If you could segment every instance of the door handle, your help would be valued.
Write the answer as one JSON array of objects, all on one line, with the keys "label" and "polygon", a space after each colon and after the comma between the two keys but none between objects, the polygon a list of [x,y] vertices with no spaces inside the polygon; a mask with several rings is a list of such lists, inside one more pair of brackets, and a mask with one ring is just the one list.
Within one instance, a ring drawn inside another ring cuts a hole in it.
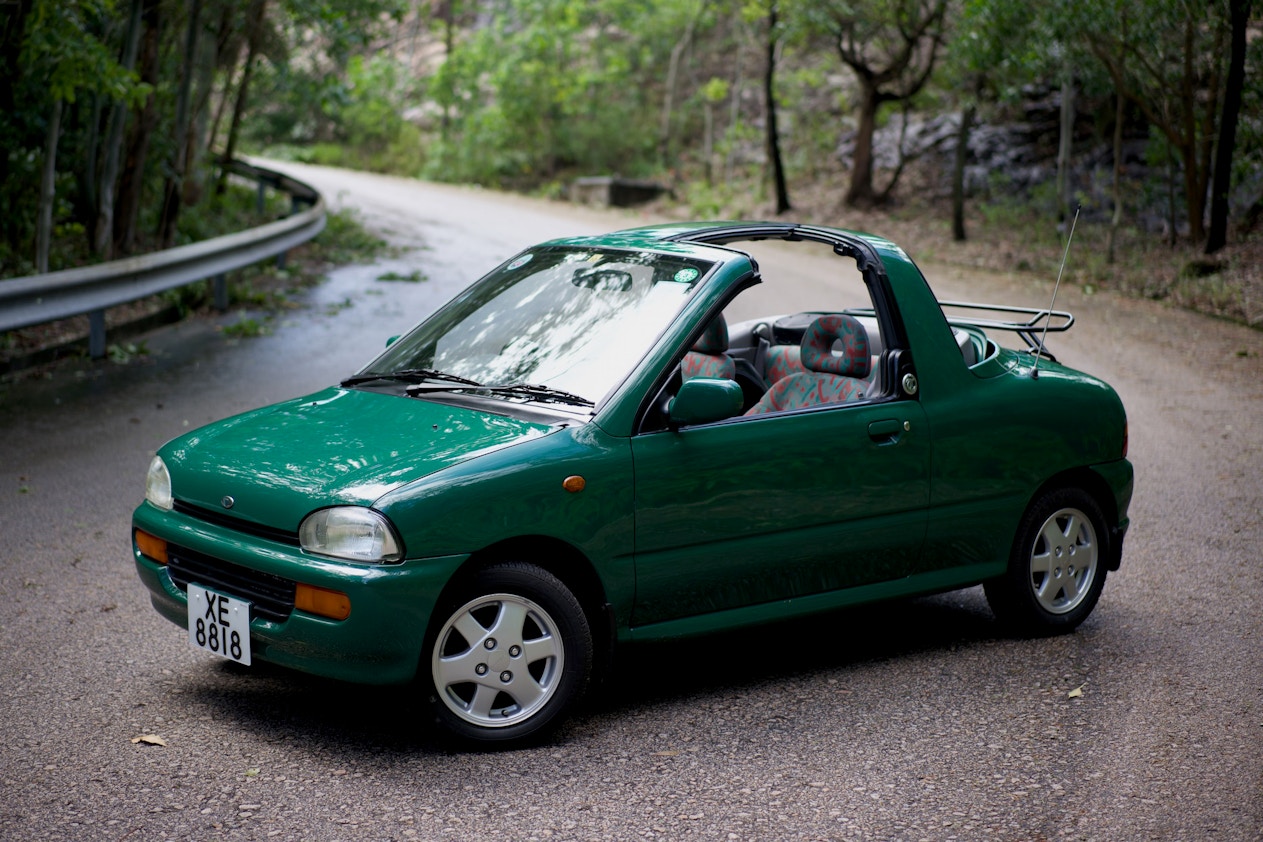
[{"label": "door handle", "polygon": [[893,419],[884,419],[869,423],[868,434],[871,439],[881,445],[897,443],[900,433],[910,431],[910,422]]}]

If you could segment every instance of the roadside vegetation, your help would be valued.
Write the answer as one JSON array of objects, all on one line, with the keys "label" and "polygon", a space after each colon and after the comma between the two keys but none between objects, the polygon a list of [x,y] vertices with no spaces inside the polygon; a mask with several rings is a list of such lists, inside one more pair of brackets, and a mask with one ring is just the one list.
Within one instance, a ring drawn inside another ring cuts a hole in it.
[{"label": "roadside vegetation", "polygon": [[[285,268],[270,260],[228,273],[228,308],[239,315],[221,329],[226,338],[249,338],[269,333],[275,317],[300,305],[301,294],[322,279],[333,267],[354,263],[368,263],[392,252],[386,242],[367,230],[352,210],[344,209],[327,212],[325,229],[314,239],[295,248],[286,255]],[[178,287],[107,311],[106,320],[111,340],[106,356],[111,363],[123,365],[144,359],[150,352],[144,341],[132,341],[133,337],[157,325],[197,315],[213,315],[213,287],[209,280]],[[0,333],[0,378],[38,374],[47,363],[87,355],[88,316],[80,316]],[[223,202],[193,209],[186,218],[192,241],[230,233],[277,218],[280,206],[269,204],[262,215],[257,212],[255,189],[235,185],[228,188]]]},{"label": "roadside vegetation", "polygon": [[1089,289],[1117,289],[1263,326],[1263,21],[1254,0],[1070,0],[1054,4],[1002,0],[387,0],[17,0],[0,18],[0,201],[0,277],[45,271],[172,245],[203,235],[196,220],[225,218],[213,209],[229,189],[213,162],[244,152],[564,197],[577,176],[614,175],[659,181],[671,191],[660,210],[692,217],[788,217],[867,229],[895,237],[920,256],[1050,277],[1079,210],[1069,278]]}]

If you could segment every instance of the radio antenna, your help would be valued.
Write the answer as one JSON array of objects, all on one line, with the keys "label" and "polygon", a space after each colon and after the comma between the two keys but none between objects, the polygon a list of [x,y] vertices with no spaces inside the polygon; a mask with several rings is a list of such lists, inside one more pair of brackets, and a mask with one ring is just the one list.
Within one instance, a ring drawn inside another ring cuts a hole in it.
[{"label": "radio antenna", "polygon": [[1076,205],[1075,214],[1073,218],[1053,292],[1052,299],[1046,318],[1043,332],[1038,347],[1034,349],[1035,359],[1031,372],[1032,379],[1038,379],[1038,370],[1039,360],[1046,347],[1045,343],[1048,330],[1053,314],[1060,283],[1063,275],[1079,214],[1081,209],[1081,205]]}]

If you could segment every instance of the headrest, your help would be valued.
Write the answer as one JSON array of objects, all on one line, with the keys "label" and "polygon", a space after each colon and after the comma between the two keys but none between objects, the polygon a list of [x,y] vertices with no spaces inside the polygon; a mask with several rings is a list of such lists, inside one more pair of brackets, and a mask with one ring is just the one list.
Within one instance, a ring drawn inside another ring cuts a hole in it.
[{"label": "headrest", "polygon": [[725,353],[728,349],[729,337],[727,326],[723,315],[719,314],[710,322],[705,330],[692,347],[692,350],[700,353],[716,355]]},{"label": "headrest", "polygon": [[[818,317],[810,324],[801,341],[801,361],[806,370],[859,378],[868,377],[871,365],[867,331],[859,321],[850,316],[837,314]],[[836,341],[841,343],[841,356],[835,356],[832,349]]]}]

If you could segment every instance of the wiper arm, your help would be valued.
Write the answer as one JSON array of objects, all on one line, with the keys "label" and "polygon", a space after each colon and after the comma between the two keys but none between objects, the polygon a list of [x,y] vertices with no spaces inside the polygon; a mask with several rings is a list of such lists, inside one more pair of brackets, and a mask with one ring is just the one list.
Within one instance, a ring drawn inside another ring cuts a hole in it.
[{"label": "wiper arm", "polygon": [[581,396],[561,390],[538,384],[485,385],[473,383],[461,383],[459,381],[453,384],[439,383],[420,383],[408,387],[406,391],[411,395],[443,391],[464,390],[523,397],[531,400],[561,403],[579,406],[594,406],[594,402]]},{"label": "wiper arm", "polygon": [[483,387],[488,390],[496,393],[520,395],[537,400],[563,403],[580,406],[595,406],[594,402],[579,395],[539,384],[516,384],[510,385]]},{"label": "wiper arm", "polygon": [[397,380],[414,384],[420,384],[430,380],[440,380],[473,387],[482,386],[477,381],[434,369],[415,368],[379,373],[367,373],[354,376],[342,381],[340,386],[347,387],[377,380]]}]

